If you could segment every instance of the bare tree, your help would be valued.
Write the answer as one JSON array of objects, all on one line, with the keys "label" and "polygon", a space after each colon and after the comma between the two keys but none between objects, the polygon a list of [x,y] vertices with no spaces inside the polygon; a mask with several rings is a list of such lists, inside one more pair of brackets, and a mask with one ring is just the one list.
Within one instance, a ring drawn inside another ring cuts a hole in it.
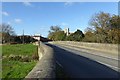
[{"label": "bare tree", "polygon": [[3,43],[8,42],[12,41],[11,40],[11,36],[15,35],[15,33],[13,29],[10,25],[3,23],[5,24],[1,24],[0,27],[0,32],[2,35],[2,41]]},{"label": "bare tree", "polygon": [[4,33],[8,33],[10,35],[15,35],[15,33],[12,27],[8,24],[3,23],[5,24],[0,25],[1,32]]},{"label": "bare tree", "polygon": [[58,26],[51,26],[50,29],[51,31],[49,32],[57,32],[63,30]]},{"label": "bare tree", "polygon": [[55,36],[57,32],[62,31],[62,29],[58,26],[51,26],[50,29],[48,36],[49,39],[54,40]]}]

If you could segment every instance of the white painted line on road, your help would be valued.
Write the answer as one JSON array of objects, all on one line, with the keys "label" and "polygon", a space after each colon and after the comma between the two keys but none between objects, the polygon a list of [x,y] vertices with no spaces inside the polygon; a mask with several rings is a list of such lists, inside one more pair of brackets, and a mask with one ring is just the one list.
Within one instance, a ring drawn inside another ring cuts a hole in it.
[{"label": "white painted line on road", "polygon": [[[107,66],[117,71],[119,71],[120,68],[115,66],[113,66],[109,64],[107,64],[97,60],[95,60],[97,62]],[[98,55],[92,54],[93,55],[102,57],[106,58],[106,57]],[[66,47],[65,45],[63,46],[62,44],[62,47],[69,48],[71,47]],[[77,47],[77,49],[74,48],[74,49],[79,51]],[[108,58],[111,59],[113,58]],[[88,58],[90,59],[92,58]],[[113,60],[115,60],[114,58]],[[61,45],[60,44],[60,46],[61,46]],[[72,49],[73,49],[73,48],[72,47]],[[93,60],[95,59],[92,59]]]},{"label": "white painted line on road", "polygon": [[114,69],[114,70],[119,71],[120,68],[118,67],[107,64],[100,61],[97,61],[97,62],[107,66]]},{"label": "white painted line on road", "polygon": [[63,67],[56,59],[56,62],[59,66],[63,68]]}]

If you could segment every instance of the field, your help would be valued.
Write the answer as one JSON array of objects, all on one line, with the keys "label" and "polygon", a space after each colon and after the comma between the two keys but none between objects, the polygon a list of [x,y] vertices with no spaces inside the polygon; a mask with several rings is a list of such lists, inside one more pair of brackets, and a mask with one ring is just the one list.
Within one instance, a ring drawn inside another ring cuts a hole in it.
[{"label": "field", "polygon": [[22,79],[20,78],[25,78],[25,77],[32,69],[35,65],[38,59],[37,50],[37,46],[36,46],[32,44],[16,44],[12,45],[3,45],[2,48],[2,78],[6,80],[6,79],[15,78]]},{"label": "field", "polygon": [[33,53],[36,53],[36,48],[38,48],[34,45],[30,44],[16,44],[14,45],[4,45],[2,46],[2,50],[3,54],[1,55],[5,56],[4,55],[8,56],[12,54],[15,55],[25,55],[32,56]]}]

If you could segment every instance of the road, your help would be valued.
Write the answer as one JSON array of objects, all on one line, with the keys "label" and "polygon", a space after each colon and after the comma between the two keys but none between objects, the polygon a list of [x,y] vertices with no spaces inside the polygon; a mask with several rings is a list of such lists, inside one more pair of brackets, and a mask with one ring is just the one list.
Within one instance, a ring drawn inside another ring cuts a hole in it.
[{"label": "road", "polygon": [[77,52],[75,54],[83,56],[91,59],[96,61],[109,67],[115,70],[120,72],[119,69],[120,69],[118,63],[120,61],[118,57],[118,55],[114,55],[112,54],[99,51],[97,51],[89,49],[79,47],[71,45],[59,44],[60,46],[59,47],[63,48],[64,46],[65,50],[67,50],[74,53],[75,49]]},{"label": "road", "polygon": [[69,78],[118,78],[118,72],[106,66],[91,59],[86,57],[84,57],[80,55],[76,54],[77,53],[84,53],[76,50],[63,47],[56,45],[50,44],[46,44],[49,46],[53,48],[55,53],[56,62],[62,67],[67,75],[71,77]]}]

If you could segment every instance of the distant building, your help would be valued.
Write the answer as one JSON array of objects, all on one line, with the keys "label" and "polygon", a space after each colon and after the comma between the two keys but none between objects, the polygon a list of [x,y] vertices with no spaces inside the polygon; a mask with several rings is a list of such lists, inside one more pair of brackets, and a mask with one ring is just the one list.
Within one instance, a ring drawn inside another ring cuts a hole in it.
[{"label": "distant building", "polygon": [[64,34],[65,32],[68,37],[69,33],[70,35],[69,28],[67,28],[64,30]]},{"label": "distant building", "polygon": [[35,38],[33,39],[40,40],[40,34],[35,34],[35,35],[31,37]]},{"label": "distant building", "polygon": [[43,37],[39,34],[35,34],[35,35],[31,37],[38,41],[41,40],[39,41],[45,42],[52,41],[50,39]]}]

